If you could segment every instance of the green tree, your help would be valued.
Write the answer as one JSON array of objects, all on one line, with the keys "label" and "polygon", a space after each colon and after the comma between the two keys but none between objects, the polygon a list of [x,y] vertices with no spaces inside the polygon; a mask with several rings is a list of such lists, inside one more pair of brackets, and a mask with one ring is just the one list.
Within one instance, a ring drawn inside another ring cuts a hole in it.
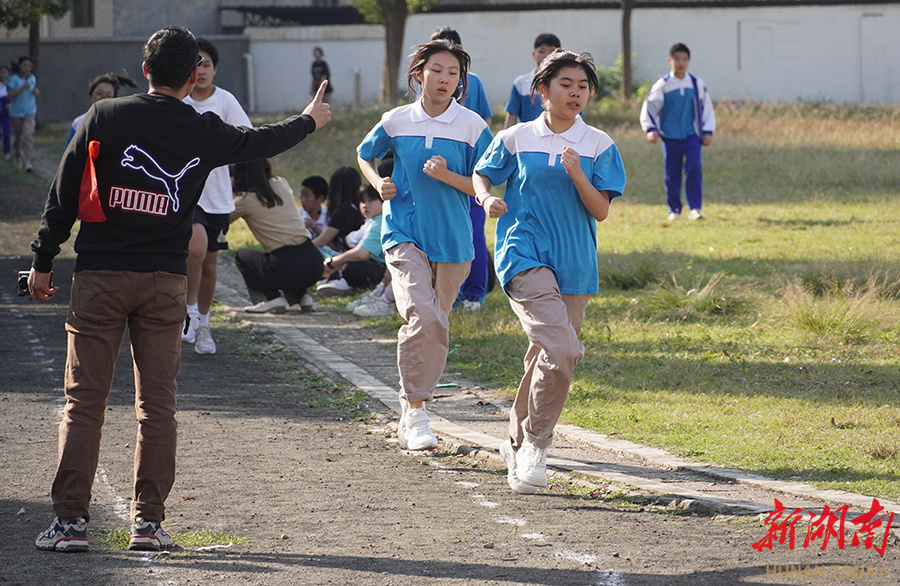
[{"label": "green tree", "polygon": [[385,28],[385,45],[386,51],[380,91],[380,98],[384,103],[395,104],[398,98],[398,88],[400,68],[404,50],[403,41],[407,16],[414,13],[424,11],[436,4],[439,0],[351,0],[352,3],[368,22],[375,24],[382,24]]},{"label": "green tree", "polygon": [[23,26],[29,27],[29,55],[35,60],[35,68],[38,64],[37,61],[39,53],[39,22],[43,14],[58,18],[66,14],[72,8],[72,0],[0,0],[0,27],[11,29]]}]

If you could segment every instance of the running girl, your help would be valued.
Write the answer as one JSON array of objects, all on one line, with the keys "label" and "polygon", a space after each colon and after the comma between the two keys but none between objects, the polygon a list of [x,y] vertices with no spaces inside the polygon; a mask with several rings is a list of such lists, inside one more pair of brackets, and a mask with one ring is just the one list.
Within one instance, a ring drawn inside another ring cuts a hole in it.
[{"label": "running girl", "polygon": [[[552,443],[553,430],[566,400],[574,369],[585,353],[578,338],[590,294],[598,293],[596,222],[606,219],[611,199],[622,194],[626,178],[619,152],[608,134],[587,125],[579,115],[598,87],[591,56],[558,49],[543,61],[533,79],[532,92],[540,94],[545,112],[535,120],[500,132],[475,168],[476,199],[491,217],[499,218],[496,232],[495,261],[501,283],[530,341],[524,360],[525,370],[510,415],[509,439],[500,446],[508,468],[508,483],[515,492],[528,495],[547,484],[546,452]],[[507,181],[504,200],[491,195],[490,187]]]},{"label": "running girl", "polygon": [[[476,163],[492,138],[484,120],[458,104],[455,98],[466,90],[469,55],[457,44],[441,39],[417,46],[407,73],[408,84],[412,94],[414,83],[421,85],[422,93],[414,103],[396,108],[386,113],[358,147],[359,166],[366,178],[385,201],[381,237],[398,310],[408,323],[399,329],[397,358],[400,381],[401,415],[398,432],[399,443],[404,449],[417,450],[438,447],[423,402],[432,400],[434,389],[443,372],[449,346],[449,312],[469,271],[474,254],[471,222],[469,218],[469,195],[475,194],[471,178]],[[394,153],[394,167],[391,177],[382,177],[377,171],[374,160],[384,157],[390,148]]]}]

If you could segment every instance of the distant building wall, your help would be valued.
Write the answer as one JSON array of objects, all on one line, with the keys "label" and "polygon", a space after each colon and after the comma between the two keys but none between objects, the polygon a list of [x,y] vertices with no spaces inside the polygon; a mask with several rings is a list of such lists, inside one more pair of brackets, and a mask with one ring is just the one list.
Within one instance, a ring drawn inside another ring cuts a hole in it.
[{"label": "distant building wall", "polygon": [[[43,41],[41,45],[41,56],[37,75],[41,96],[38,101],[39,119],[43,121],[68,121],[85,112],[89,107],[88,84],[93,77],[106,72],[125,73],[135,79],[142,92],[147,90],[147,83],[142,73],[142,48],[145,38],[68,41]],[[247,68],[243,55],[249,51],[249,43],[246,37],[239,36],[210,37],[220,50],[220,63],[214,83],[232,92],[242,104],[247,108]],[[0,41],[0,61],[7,62],[15,56],[27,53],[27,42]],[[136,90],[126,90],[120,95],[126,95]]]},{"label": "distant building wall", "polygon": [[[692,50],[691,70],[706,81],[714,98],[769,100],[821,99],[842,103],[875,102],[900,103],[900,62],[891,55],[900,42],[900,3],[889,4],[739,8],[733,7],[642,9],[633,12],[632,32],[636,79],[652,81],[667,71],[667,49],[675,42],[685,42]],[[321,46],[332,72],[335,91],[330,99],[337,104],[372,103],[378,100],[384,57],[384,28],[373,25],[247,28],[244,35],[212,36],[223,54],[216,82],[234,93],[246,108],[262,113],[300,111],[309,99],[312,47]],[[593,53],[598,65],[611,65],[621,50],[621,10],[601,9],[593,10],[417,14],[407,20],[405,47],[426,41],[437,27],[449,25],[457,29],[496,111],[505,105],[513,78],[534,68],[531,56],[535,35],[548,31],[559,35],[566,48]],[[217,30],[219,16],[212,0],[184,0],[178,3],[152,3],[152,17],[129,1],[97,1],[97,31],[108,27],[111,12],[116,31],[114,35],[73,38],[80,29],[68,29],[69,39],[49,38],[42,42],[38,75],[43,94],[39,104],[42,120],[68,120],[87,109],[87,80],[102,72],[125,70],[145,86],[140,71],[142,43],[152,31],[177,20],[198,31]],[[6,62],[27,51],[26,38],[5,30],[7,37],[0,39],[0,61]],[[57,21],[46,19],[42,26],[59,35],[72,23],[64,18]],[[196,21],[183,21],[191,11],[196,13]]]},{"label": "distant building wall", "polygon": [[[691,70],[706,81],[714,98],[771,100],[826,99],[840,103],[870,101],[900,103],[900,61],[892,56],[900,42],[900,4],[740,8],[636,9],[632,16],[632,38],[636,79],[654,80],[668,71],[668,48],[676,42],[685,42],[692,51]],[[567,12],[553,11],[415,15],[408,20],[405,46],[425,41],[439,26],[452,26],[460,32],[465,49],[473,56],[473,69],[481,77],[492,104],[505,103],[513,78],[535,67],[531,57],[534,37],[543,32],[557,33],[566,49],[591,52],[599,65],[611,65],[621,50],[621,10],[583,10]]]},{"label": "distant building wall", "polygon": [[331,73],[334,91],[329,100],[336,104],[375,103],[378,99],[385,53],[383,27],[371,25],[349,25],[345,26],[257,28],[245,28],[253,58],[253,89],[257,111],[262,112],[288,112],[302,110],[309,101],[311,85],[311,68],[314,47],[318,46],[322,48]]}]

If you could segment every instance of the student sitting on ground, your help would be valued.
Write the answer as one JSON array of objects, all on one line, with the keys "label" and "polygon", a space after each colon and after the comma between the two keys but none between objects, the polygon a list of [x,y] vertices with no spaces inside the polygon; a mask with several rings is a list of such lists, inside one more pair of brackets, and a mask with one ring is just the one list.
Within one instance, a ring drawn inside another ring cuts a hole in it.
[{"label": "student sitting on ground", "polygon": [[328,183],[325,178],[316,175],[305,178],[301,184],[300,201],[301,205],[300,214],[313,238],[317,237],[327,226],[327,207],[325,203],[328,196]]},{"label": "student sitting on ground", "polygon": [[338,254],[325,261],[323,276],[328,279],[317,287],[317,292],[322,296],[350,295],[355,289],[376,287],[382,280],[386,270],[384,253],[381,246],[382,201],[377,191],[369,185],[360,190],[360,210],[368,220],[362,239],[359,244],[347,251]]}]

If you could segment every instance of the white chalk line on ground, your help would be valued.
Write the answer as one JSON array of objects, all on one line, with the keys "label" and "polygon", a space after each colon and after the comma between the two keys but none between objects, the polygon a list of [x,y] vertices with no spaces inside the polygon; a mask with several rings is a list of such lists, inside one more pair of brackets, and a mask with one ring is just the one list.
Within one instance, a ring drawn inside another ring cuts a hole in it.
[{"label": "white chalk line on ground", "polygon": [[[605,436],[576,426],[560,424],[555,430],[561,434],[610,451],[632,455],[673,468],[679,468],[727,479],[794,496],[828,502],[843,502],[868,510],[873,502],[871,497],[838,490],[820,490],[810,485],[776,480],[742,471],[694,462],[660,450]],[[248,321],[272,334],[278,340],[303,352],[305,358],[323,370],[334,372],[367,394],[380,401],[396,413],[400,411],[398,390],[382,382],[351,361],[321,344],[276,314],[247,315]],[[602,480],[635,486],[642,490],[705,502],[723,512],[738,514],[761,514],[771,512],[772,505],[719,497],[682,487],[676,489],[672,485],[634,476],[602,470],[595,465],[548,454],[547,465],[563,470],[575,472]],[[430,413],[431,428],[436,432],[461,440],[468,446],[498,451],[503,440],[459,425]],[[244,296],[228,285],[217,283],[216,294],[230,304],[233,311],[245,303]],[[900,514],[900,503],[879,499],[882,506],[889,512]]]}]

